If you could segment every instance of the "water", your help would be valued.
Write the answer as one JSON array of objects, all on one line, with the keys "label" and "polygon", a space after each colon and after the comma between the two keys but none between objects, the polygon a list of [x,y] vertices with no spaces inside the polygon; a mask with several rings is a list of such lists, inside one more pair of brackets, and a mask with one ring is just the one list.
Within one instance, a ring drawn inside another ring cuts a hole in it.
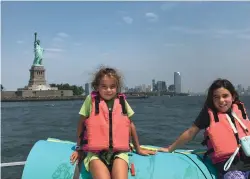
[{"label": "water", "polygon": [[[76,137],[76,129],[79,118],[78,113],[82,104],[82,101],[52,101],[48,102],[30,102],[2,103],[1,109],[2,114],[1,143],[2,156],[1,157],[2,163],[6,162],[25,161],[30,150],[36,141],[50,137],[66,140],[75,141]],[[136,113],[133,118],[139,137],[140,144],[144,144],[162,146],[166,146],[170,144],[186,129],[191,126],[192,122],[194,121],[202,107],[205,99],[204,97],[175,97],[171,98],[167,97],[151,97],[147,99],[132,99],[128,101]],[[22,174],[23,166],[2,168],[2,179],[20,179]],[[202,141],[202,132],[195,139],[187,145],[182,147],[188,149],[201,148],[200,142]],[[250,97],[241,97],[246,106],[248,114],[250,114]]]}]

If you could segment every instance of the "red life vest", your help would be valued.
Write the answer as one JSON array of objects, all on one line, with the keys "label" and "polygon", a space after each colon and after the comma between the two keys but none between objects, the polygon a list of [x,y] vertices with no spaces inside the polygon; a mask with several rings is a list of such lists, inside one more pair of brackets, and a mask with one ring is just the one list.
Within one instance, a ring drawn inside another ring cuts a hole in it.
[{"label": "red life vest", "polygon": [[214,164],[225,161],[226,160],[234,153],[239,144],[239,140],[240,138],[245,136],[250,135],[250,122],[247,118],[246,112],[243,103],[239,102],[236,103],[232,105],[232,109],[239,118],[244,123],[248,130],[244,130],[237,120],[231,119],[234,123],[238,132],[238,135],[235,135],[231,126],[227,119],[227,117],[226,113],[219,113],[221,112],[216,113],[216,112],[210,109],[208,109],[209,119],[210,117],[210,123],[209,127],[205,130],[204,135],[204,140],[202,143],[203,145],[207,145],[208,150],[205,154],[205,157],[210,154],[211,159]]},{"label": "red life vest", "polygon": [[204,156],[210,155],[211,159],[214,164],[225,161],[226,160],[232,155],[238,146],[239,144],[239,139],[250,134],[249,132],[250,128],[250,123],[249,119],[247,119],[246,111],[244,107],[243,103],[239,102],[232,105],[232,109],[235,113],[241,120],[244,123],[248,130],[247,131],[244,130],[241,126],[237,120],[233,120],[235,125],[238,132],[238,136],[235,136],[235,135],[231,126],[227,119],[226,113],[219,113],[221,112],[216,113],[216,112],[210,109],[208,109],[209,119],[210,117],[210,123],[209,127],[205,130],[204,135],[204,140],[202,143],[204,146],[206,143],[208,150]]},{"label": "red life vest", "polygon": [[109,109],[105,101],[100,97],[98,93],[92,91],[91,95],[92,101],[92,110],[90,116],[85,121],[85,131],[83,135],[82,148],[85,151],[95,152],[98,153],[102,151],[109,151],[111,148],[113,152],[119,151],[124,152],[128,152],[130,149],[129,143],[130,137],[130,120],[127,115],[127,112],[125,106],[125,95],[121,94],[118,94],[114,101],[113,109]]}]

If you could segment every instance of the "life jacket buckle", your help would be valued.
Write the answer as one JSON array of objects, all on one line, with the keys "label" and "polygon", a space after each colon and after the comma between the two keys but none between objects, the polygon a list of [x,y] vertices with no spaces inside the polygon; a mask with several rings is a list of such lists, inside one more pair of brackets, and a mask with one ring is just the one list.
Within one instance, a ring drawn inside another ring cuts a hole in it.
[{"label": "life jacket buckle", "polygon": [[131,163],[130,168],[131,176],[135,176],[135,168],[134,163]]}]

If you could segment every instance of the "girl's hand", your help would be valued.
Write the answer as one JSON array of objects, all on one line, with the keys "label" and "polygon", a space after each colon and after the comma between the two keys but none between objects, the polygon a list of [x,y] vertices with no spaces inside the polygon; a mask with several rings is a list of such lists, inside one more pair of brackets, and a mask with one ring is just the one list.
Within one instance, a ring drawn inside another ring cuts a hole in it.
[{"label": "girl's hand", "polygon": [[154,151],[140,148],[137,152],[139,155],[145,155],[143,156],[148,155],[154,155],[158,152]]},{"label": "girl's hand", "polygon": [[170,152],[169,146],[168,148],[161,148],[157,150],[160,152]]},{"label": "girl's hand", "polygon": [[70,161],[72,165],[76,162],[78,163],[83,157],[84,156],[83,151],[74,151],[71,156],[70,159]]}]

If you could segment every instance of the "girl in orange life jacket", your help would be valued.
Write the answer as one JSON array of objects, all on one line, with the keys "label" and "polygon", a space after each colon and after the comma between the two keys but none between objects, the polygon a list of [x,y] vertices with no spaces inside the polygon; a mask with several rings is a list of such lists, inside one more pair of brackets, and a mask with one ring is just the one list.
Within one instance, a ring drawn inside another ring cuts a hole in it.
[{"label": "girl in orange life jacket", "polygon": [[[210,132],[210,145],[213,140],[213,145],[217,147],[224,148],[223,150],[218,150],[214,147],[214,151],[211,150],[211,154],[210,155],[213,162],[218,171],[220,178],[227,179],[248,179],[250,176],[250,157],[246,157],[244,153],[241,148],[239,153],[235,158],[229,169],[226,172],[224,169],[225,164],[234,152],[237,147],[237,141],[239,141],[235,136],[230,124],[226,116],[230,116],[232,121],[234,121],[234,125],[236,125],[239,135],[246,135],[240,127],[238,122],[232,117],[232,111],[235,111],[240,119],[248,128],[250,131],[250,123],[247,116],[246,111],[239,99],[239,97],[233,85],[228,80],[224,79],[218,79],[213,82],[208,91],[207,100],[206,98],[205,104],[199,115],[192,126],[183,133],[181,135],[173,144],[166,148],[162,148],[157,151],[164,152],[171,152],[180,146],[185,144],[193,139],[201,129],[206,129],[205,134]],[[219,123],[215,124],[215,119],[217,118]],[[221,127],[214,130],[216,125]],[[231,146],[231,151],[227,152]],[[216,138],[212,138],[212,136],[216,136]],[[223,133],[225,131],[227,136]],[[241,106],[241,111],[240,108],[238,105]],[[221,130],[220,134],[218,132]],[[211,132],[213,128],[213,132]]]},{"label": "girl in orange life jacket", "polygon": [[[94,137],[101,129],[99,128],[94,131],[96,132],[90,132],[91,123],[96,125],[96,121],[99,120],[104,123],[107,118],[109,122],[112,121],[112,126],[111,130],[113,134],[111,134],[113,140],[113,150],[108,148],[111,146],[106,146],[107,151],[101,151],[97,150],[93,152],[93,151],[97,146],[101,146],[103,147],[103,141],[106,141],[104,136],[111,133],[107,132],[110,128],[104,129],[105,135],[103,136],[101,135],[93,141],[90,136],[87,143],[83,149],[87,149],[87,155],[84,160],[84,164],[87,171],[89,171],[92,175],[93,179],[118,179],[128,179],[128,153],[126,152],[114,153],[114,149],[118,150],[125,147],[118,146],[124,137],[120,137],[116,142],[114,141],[118,134],[122,135],[120,131],[125,131],[130,137],[130,131],[137,154],[144,155],[155,154],[155,152],[147,150],[141,149],[139,143],[134,123],[130,119],[134,113],[129,105],[125,99],[125,106],[127,113],[128,118],[121,117],[121,109],[115,110],[121,106],[117,100],[117,93],[121,86],[121,77],[115,69],[102,67],[95,75],[92,84],[92,86],[99,98],[99,114],[104,114],[97,119],[95,113],[96,106],[95,106],[97,98],[89,96],[87,96],[79,113],[81,117],[78,126],[77,132],[77,136],[81,136],[83,131],[83,127],[89,128],[87,135]],[[73,152],[70,159],[72,163],[82,158],[83,153],[81,150],[77,150]],[[113,123],[118,123],[123,120],[128,120],[128,128],[129,132],[126,132],[125,126],[121,124],[117,126]],[[109,108],[106,107],[113,108],[114,111],[110,118],[103,117],[111,111],[102,112]],[[82,138],[78,137],[77,146],[80,146]],[[110,137],[106,137],[109,141],[105,145],[110,142]],[[119,130],[116,136],[114,133]],[[120,119],[122,120],[116,119],[115,120],[115,116]],[[129,141],[127,141],[127,146],[129,146]],[[107,125],[111,126],[107,121]],[[100,139],[104,137],[104,140]],[[92,127],[92,131],[94,130]]]}]

